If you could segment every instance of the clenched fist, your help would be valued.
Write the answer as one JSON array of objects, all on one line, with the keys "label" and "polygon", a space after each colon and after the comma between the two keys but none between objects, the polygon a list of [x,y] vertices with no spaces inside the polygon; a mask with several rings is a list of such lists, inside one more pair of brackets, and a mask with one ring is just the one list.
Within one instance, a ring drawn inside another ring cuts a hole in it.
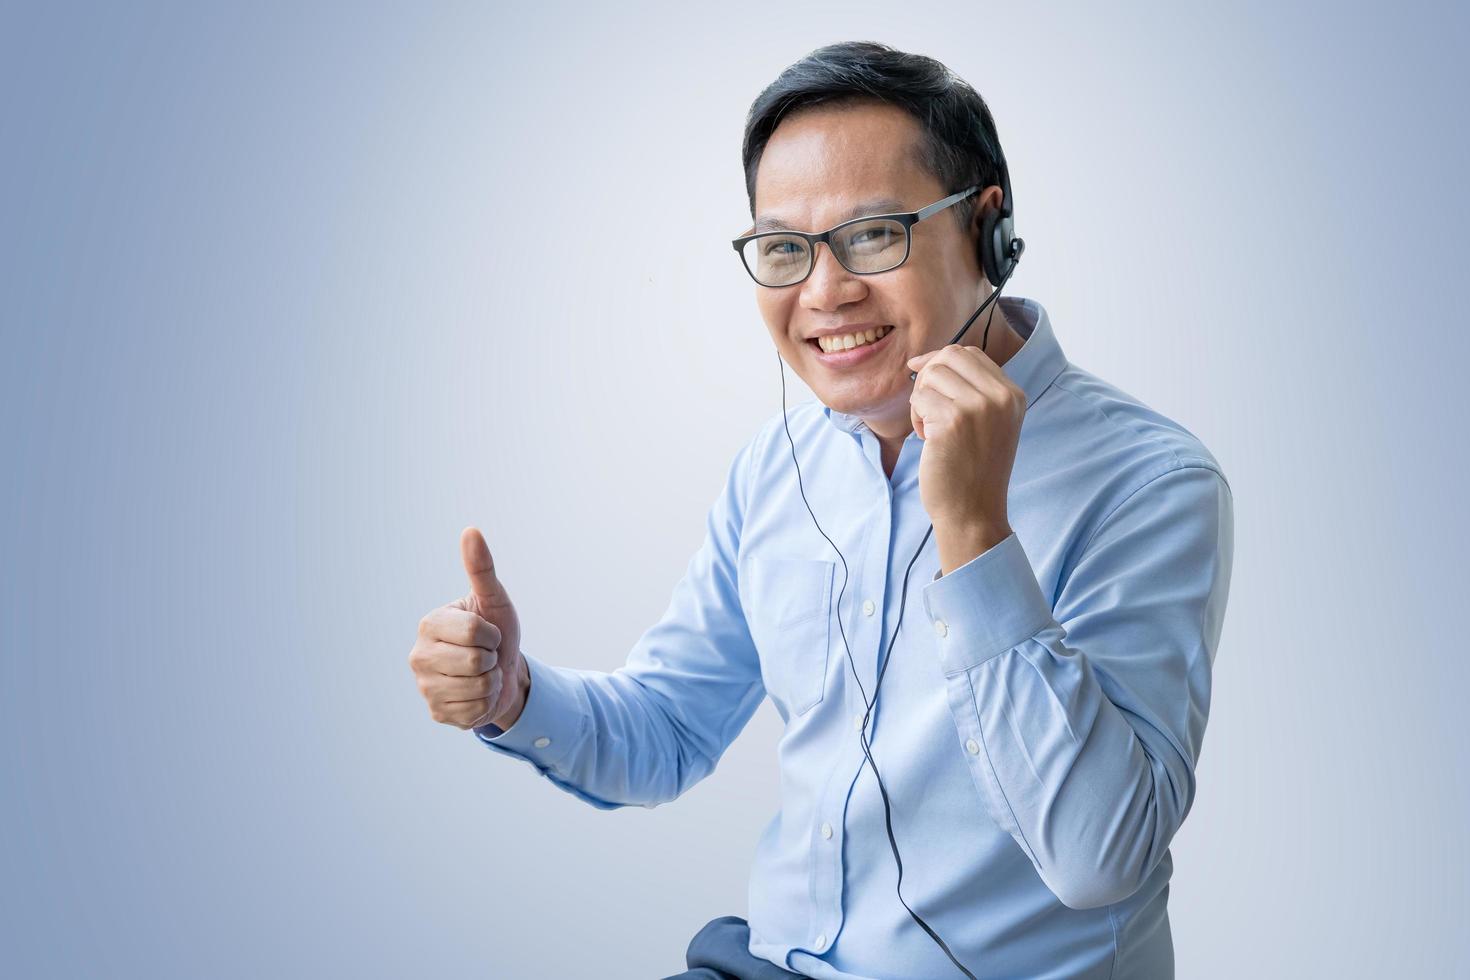
[{"label": "clenched fist", "polygon": [[491,722],[508,730],[520,716],[529,690],[530,676],[520,650],[520,627],[514,606],[496,575],[493,559],[482,534],[475,527],[467,527],[461,535],[461,553],[470,584],[469,594],[427,614],[419,623],[418,637],[408,659],[433,720],[468,730]]}]

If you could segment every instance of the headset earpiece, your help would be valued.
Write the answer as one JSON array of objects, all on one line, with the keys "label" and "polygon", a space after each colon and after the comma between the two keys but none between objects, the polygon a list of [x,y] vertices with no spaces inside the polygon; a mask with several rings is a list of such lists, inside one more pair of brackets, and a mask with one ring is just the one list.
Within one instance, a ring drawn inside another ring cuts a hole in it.
[{"label": "headset earpiece", "polygon": [[992,287],[997,287],[1010,273],[1025,245],[1014,236],[1013,205],[1006,161],[1002,151],[999,155],[1000,180],[1003,193],[1000,206],[987,209],[982,218],[981,233],[979,241],[981,268]]},{"label": "headset earpiece", "polygon": [[1001,263],[1005,254],[1004,240],[1000,237],[1004,232],[1008,222],[1001,220],[1000,208],[987,208],[982,218],[980,241],[980,254],[982,270],[992,287],[1002,281],[1005,270]]}]

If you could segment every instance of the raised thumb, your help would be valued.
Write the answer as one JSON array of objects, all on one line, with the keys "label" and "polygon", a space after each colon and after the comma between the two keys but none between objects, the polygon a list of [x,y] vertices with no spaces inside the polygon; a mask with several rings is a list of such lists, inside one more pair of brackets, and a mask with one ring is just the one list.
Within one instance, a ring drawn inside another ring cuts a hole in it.
[{"label": "raised thumb", "polygon": [[476,527],[471,526],[464,529],[461,536],[461,550],[464,566],[474,595],[482,613],[504,603],[504,591],[496,575],[493,558],[482,534]]}]

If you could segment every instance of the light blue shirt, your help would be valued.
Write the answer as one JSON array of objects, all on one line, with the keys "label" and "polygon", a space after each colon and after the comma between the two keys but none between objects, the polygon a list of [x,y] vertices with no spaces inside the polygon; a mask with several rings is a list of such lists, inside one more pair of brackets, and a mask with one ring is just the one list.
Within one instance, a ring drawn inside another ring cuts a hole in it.
[{"label": "light blue shirt", "polygon": [[[1007,498],[1012,535],[943,577],[932,534],[912,569],[902,623],[868,729],[872,752],[890,797],[894,831],[903,861],[903,896],[976,977],[1161,978],[1174,975],[1166,906],[1173,837],[1191,807],[1233,555],[1232,494],[1218,462],[1191,432],[1066,359],[1040,303],[1003,296],[1002,309],[1026,342],[1002,368],[1028,397]],[[796,972],[819,978],[950,977],[959,973],[900,904],[878,786],[864,760],[857,729],[865,707],[845,651],[838,616],[864,689],[873,696],[879,657],[896,620],[906,566],[930,525],[917,486],[922,439],[908,435],[890,479],[883,474],[878,438],[858,419],[810,401],[791,408],[789,421],[810,506],[846,559],[849,577],[803,505],[781,416],[775,414],[736,455],[707,519],[706,534],[664,612],[614,673],[554,666],[528,654],[531,692],[516,725],[474,729],[484,745],[527,761],[553,783],[598,808],[667,803],[708,774],[768,694],[785,725],[779,746],[781,805],[758,841],[748,894],[749,952]]]}]

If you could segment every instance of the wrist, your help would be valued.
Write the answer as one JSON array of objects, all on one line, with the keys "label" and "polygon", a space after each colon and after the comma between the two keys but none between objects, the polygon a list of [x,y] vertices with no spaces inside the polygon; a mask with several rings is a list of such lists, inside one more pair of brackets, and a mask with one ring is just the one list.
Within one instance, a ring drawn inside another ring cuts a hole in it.
[{"label": "wrist", "polygon": [[955,522],[935,525],[936,546],[939,554],[941,575],[946,575],[994,547],[1014,533],[1007,520],[996,521]]},{"label": "wrist", "polygon": [[508,731],[518,720],[523,711],[528,698],[531,683],[529,669],[524,657],[518,657],[518,673],[520,680],[516,696],[510,706],[499,716],[491,720],[498,727],[503,731]]}]

